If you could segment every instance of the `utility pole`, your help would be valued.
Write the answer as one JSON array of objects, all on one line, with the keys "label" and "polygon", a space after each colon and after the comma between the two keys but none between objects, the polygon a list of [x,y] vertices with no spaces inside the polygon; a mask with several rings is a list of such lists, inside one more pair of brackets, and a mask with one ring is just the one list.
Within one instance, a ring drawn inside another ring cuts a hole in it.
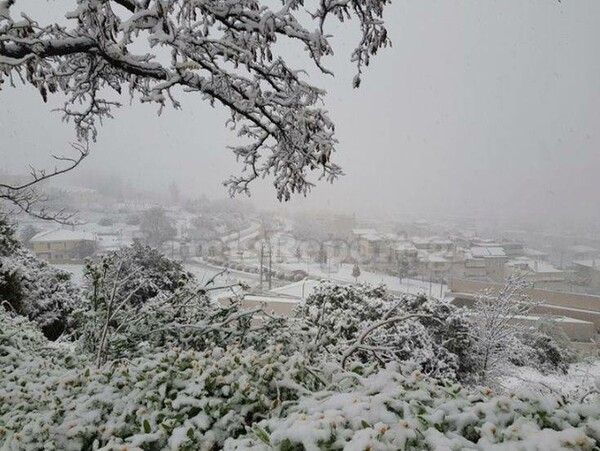
[{"label": "utility pole", "polygon": [[432,270],[430,270],[429,287],[429,297],[433,296],[432,295]]},{"label": "utility pole", "polygon": [[260,256],[260,280],[259,284],[261,292],[263,288],[263,259],[264,247],[264,243],[261,243]]},{"label": "utility pole", "polygon": [[564,269],[563,264],[564,250],[561,250],[560,257],[560,269]]},{"label": "utility pole", "polygon": [[[269,258],[268,268],[267,272],[264,278],[268,285],[268,289],[271,290],[272,288],[272,249],[269,241],[268,246],[268,260]],[[262,242],[260,252],[260,289],[263,290],[263,278],[265,263],[265,244],[266,243]]]},{"label": "utility pole", "polygon": [[269,263],[268,282],[268,286],[269,292],[272,288],[272,249],[269,241]]},{"label": "utility pole", "polygon": [[281,259],[281,239],[282,238],[278,237],[277,246],[277,257],[280,261]]}]

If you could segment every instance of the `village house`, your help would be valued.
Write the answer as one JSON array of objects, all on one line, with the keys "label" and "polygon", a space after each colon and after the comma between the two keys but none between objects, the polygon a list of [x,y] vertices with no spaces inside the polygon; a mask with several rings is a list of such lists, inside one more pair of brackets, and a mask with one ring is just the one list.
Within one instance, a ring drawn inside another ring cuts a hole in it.
[{"label": "village house", "polygon": [[33,251],[38,257],[55,262],[62,262],[74,260],[80,260],[93,254],[96,248],[97,243],[96,238],[92,233],[65,229],[54,229],[39,233],[33,237],[30,241],[33,247]]},{"label": "village house", "polygon": [[505,278],[512,276],[517,276],[530,283],[532,287],[544,289],[560,289],[564,288],[566,277],[565,272],[546,262],[530,259],[525,257],[521,257],[516,259],[510,260],[505,264]]},{"label": "village house", "polygon": [[499,246],[477,246],[471,247],[469,251],[466,255],[465,264],[465,276],[468,278],[487,278],[493,280],[500,281],[504,279],[504,265],[508,260],[503,248]]}]

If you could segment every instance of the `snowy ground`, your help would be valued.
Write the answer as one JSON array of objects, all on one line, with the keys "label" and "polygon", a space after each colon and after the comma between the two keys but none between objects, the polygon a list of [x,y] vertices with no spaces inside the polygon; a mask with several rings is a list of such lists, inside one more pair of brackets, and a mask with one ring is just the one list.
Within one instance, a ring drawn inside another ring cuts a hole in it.
[{"label": "snowy ground", "polygon": [[[437,297],[443,297],[447,289],[446,285],[413,279],[403,279],[401,284],[397,277],[390,276],[361,270],[361,274],[357,281],[369,283],[374,285],[385,284],[390,291],[415,294],[425,293]],[[328,267],[323,267],[319,264],[308,264],[302,262],[298,263],[278,264],[276,268],[288,271],[299,270],[308,271],[310,278],[323,279],[344,283],[354,283],[355,279],[352,275],[352,265],[341,265],[336,272],[328,271]],[[240,282],[255,288],[259,277],[256,275],[233,270],[229,270],[226,274],[220,276],[217,282],[220,286]],[[222,270],[217,267],[200,262],[192,262],[184,264],[186,269],[195,275],[199,283],[205,283]],[[84,264],[57,264],[53,266],[72,273],[75,283],[81,283],[83,279]]]},{"label": "snowy ground", "polygon": [[[423,293],[437,297],[443,297],[448,289],[447,285],[412,279],[403,279],[401,284],[398,277],[390,276],[361,270],[361,274],[356,281],[360,282],[364,282],[375,285],[384,284],[391,291],[404,293],[419,294]],[[352,275],[353,265],[345,264],[340,265],[335,272],[326,266],[317,263],[309,264],[302,262],[292,263],[278,264],[277,268],[283,269],[288,271],[299,270],[307,271],[311,278],[329,279],[330,280],[345,283],[354,283],[355,279]]]}]

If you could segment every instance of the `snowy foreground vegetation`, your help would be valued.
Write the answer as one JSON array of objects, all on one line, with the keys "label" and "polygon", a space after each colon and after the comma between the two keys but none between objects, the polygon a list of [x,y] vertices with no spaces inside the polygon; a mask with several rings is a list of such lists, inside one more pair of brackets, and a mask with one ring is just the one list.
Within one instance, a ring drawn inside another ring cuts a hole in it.
[{"label": "snowy foreground vegetation", "polygon": [[[200,286],[182,266],[145,247],[134,245],[87,264],[85,286],[75,287],[68,276],[39,261],[15,241],[10,225],[0,220],[0,444],[0,450],[159,449],[188,450],[208,449],[252,450],[501,449],[600,449],[600,409],[592,389],[582,403],[567,396],[542,395],[534,390],[503,390],[501,382],[507,368],[527,364],[558,379],[575,357],[549,334],[516,327],[497,328],[492,311],[482,303],[480,312],[470,313],[437,300],[418,297],[395,299],[382,287],[322,285],[287,319],[275,317],[264,308],[243,309],[239,298],[224,306],[209,299],[219,280]],[[486,331],[502,330],[496,335],[482,332],[483,317],[489,326]]]}]

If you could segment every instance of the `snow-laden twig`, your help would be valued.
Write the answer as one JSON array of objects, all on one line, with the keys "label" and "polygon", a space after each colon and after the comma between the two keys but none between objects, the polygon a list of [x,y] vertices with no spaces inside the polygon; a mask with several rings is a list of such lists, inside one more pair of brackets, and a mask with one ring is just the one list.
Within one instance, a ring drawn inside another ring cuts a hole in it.
[{"label": "snow-laden twig", "polygon": [[510,277],[500,289],[495,291],[489,289],[483,291],[477,295],[474,307],[474,318],[471,336],[477,350],[475,357],[479,368],[479,376],[482,382],[487,381],[503,368],[507,368],[511,353],[515,353],[514,346],[519,342],[517,337],[532,328],[523,318],[541,303],[530,299],[525,292],[527,285],[522,277]]},{"label": "snow-laden twig", "polygon": [[34,217],[44,220],[51,220],[62,224],[71,225],[75,223],[75,219],[76,213],[63,210],[56,212],[49,212],[44,208],[43,203],[47,198],[35,190],[36,186],[45,181],[63,174],[72,170],[79,166],[89,153],[89,146],[77,143],[70,144],[78,153],[73,157],[57,155],[53,155],[53,159],[64,166],[55,166],[52,170],[38,169],[30,167],[29,179],[24,182],[16,184],[5,183],[0,181],[0,199],[8,202],[14,205],[17,210],[25,212]]},{"label": "snow-laden twig", "polygon": [[[405,321],[414,318],[433,318],[433,315],[423,314],[409,314],[402,316],[395,316],[373,324],[363,331],[356,340],[343,354],[341,362],[342,368],[345,368],[346,361],[351,355],[360,350],[367,350],[371,351],[382,350],[385,348],[377,347],[371,347],[364,344],[365,339],[378,328],[391,324]],[[385,350],[389,350],[386,347]]]}]

